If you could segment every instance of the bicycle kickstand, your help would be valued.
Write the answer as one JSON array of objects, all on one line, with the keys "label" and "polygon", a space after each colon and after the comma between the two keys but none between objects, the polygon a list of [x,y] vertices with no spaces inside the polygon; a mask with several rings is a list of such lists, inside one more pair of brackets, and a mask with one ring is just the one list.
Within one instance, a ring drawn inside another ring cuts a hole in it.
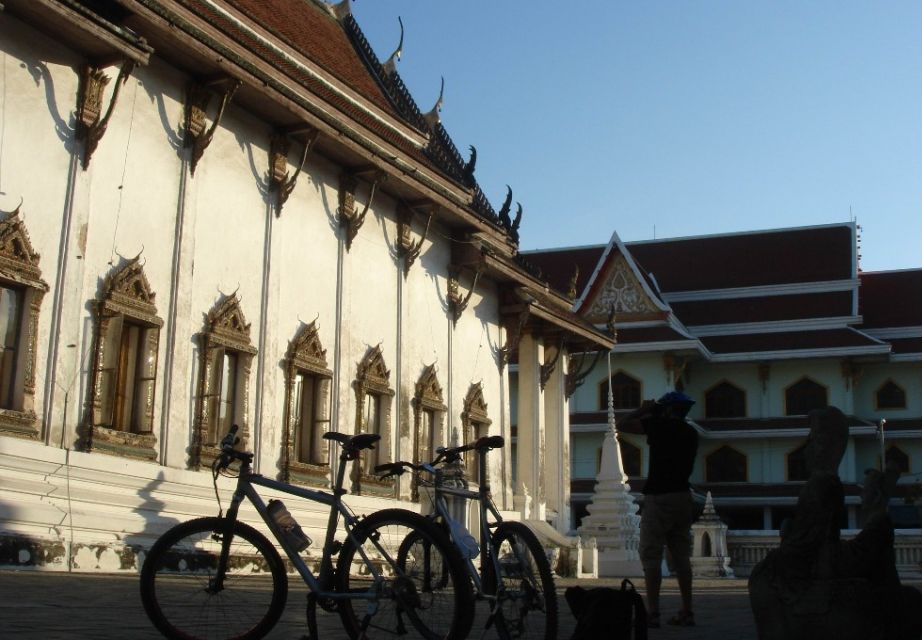
[{"label": "bicycle kickstand", "polygon": [[309,592],[307,595],[306,614],[306,619],[308,631],[308,635],[302,636],[301,640],[320,640],[317,629],[316,612],[317,598],[315,592]]}]

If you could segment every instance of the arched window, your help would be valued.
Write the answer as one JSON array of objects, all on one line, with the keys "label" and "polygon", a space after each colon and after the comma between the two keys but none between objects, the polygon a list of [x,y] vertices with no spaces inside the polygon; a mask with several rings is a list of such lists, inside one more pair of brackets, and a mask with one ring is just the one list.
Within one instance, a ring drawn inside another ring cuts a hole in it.
[{"label": "arched window", "polygon": [[705,393],[705,418],[725,418],[744,417],[746,413],[746,396],[743,390],[728,382],[724,381],[713,387]]},{"label": "arched window", "polygon": [[[462,435],[463,444],[467,444],[475,441],[481,437],[489,435],[489,430],[491,422],[487,412],[487,405],[484,399],[482,383],[472,383],[463,402],[463,410],[461,415]],[[465,473],[469,480],[478,481],[477,454],[469,451],[464,457]]]},{"label": "arched window", "polygon": [[642,456],[641,449],[619,436],[618,439],[621,455],[623,470],[626,475],[633,477],[637,477],[641,476],[642,464]]},{"label": "arched window", "polygon": [[39,350],[38,318],[42,300],[49,287],[42,279],[39,264],[40,256],[34,251],[22,218],[18,209],[0,223],[0,320],[3,324],[3,356],[0,362],[0,434],[37,439],[41,436],[39,421],[34,409],[35,391],[36,360]]},{"label": "arched window", "polygon": [[747,482],[747,455],[725,444],[707,456],[706,461],[706,482]]},{"label": "arched window", "polygon": [[904,389],[891,380],[887,380],[876,392],[876,403],[877,409],[906,409],[906,395]]},{"label": "arched window", "polygon": [[809,378],[805,377],[790,386],[785,391],[785,415],[807,415],[811,410],[825,408],[828,404],[827,389],[823,386]]},{"label": "arched window", "polygon": [[892,445],[887,448],[885,456],[888,463],[894,462],[903,474],[908,474],[910,471],[910,459],[909,455],[896,445]]},{"label": "arched window", "polygon": [[804,481],[808,479],[809,475],[809,471],[807,465],[805,453],[806,449],[806,445],[802,445],[787,454],[787,481]]},{"label": "arched window", "polygon": [[138,257],[116,269],[106,277],[101,297],[96,304],[96,327],[90,420],[85,426],[81,442],[84,448],[149,460],[157,459],[156,438],[153,432],[154,395],[160,328],[163,324],[157,313],[155,298]]},{"label": "arched window", "polygon": [[354,490],[366,495],[377,495],[391,497],[395,496],[396,484],[391,477],[382,481],[372,472],[377,464],[391,460],[391,403],[395,394],[390,385],[390,372],[386,367],[380,345],[368,350],[366,355],[358,365],[356,378],[353,384],[356,395],[356,410],[355,433],[375,433],[382,436],[373,449],[365,450],[356,463],[357,474],[354,478]]},{"label": "arched window", "polygon": [[[635,409],[641,406],[641,385],[640,381],[620,371],[611,376],[611,386],[614,410],[620,410]],[[609,389],[608,380],[603,380],[599,386],[599,409],[608,409],[608,393]]]},{"label": "arched window", "polygon": [[[414,421],[414,462],[418,464],[433,460],[435,448],[444,443],[445,439],[443,432],[444,424],[444,418],[447,408],[443,400],[442,389],[438,381],[435,364],[426,366],[416,384],[414,397],[412,401]],[[412,483],[412,493],[414,501],[419,499],[417,479],[415,476]]]},{"label": "arched window", "polygon": [[289,346],[286,362],[286,429],[282,444],[282,479],[286,481],[317,486],[328,486],[329,458],[328,441],[323,439],[324,433],[328,430],[330,421],[330,392],[332,373],[327,367],[326,352],[321,343],[316,322],[302,327]]},{"label": "arched window", "polygon": [[245,449],[249,438],[248,419],[248,391],[252,360],[258,351],[251,345],[250,328],[242,311],[239,298],[234,294],[222,298],[208,314],[201,337],[201,359],[199,385],[199,399],[195,424],[192,452],[192,468],[208,467],[220,453],[217,444],[235,423],[241,428],[237,435],[240,440],[239,448]]}]

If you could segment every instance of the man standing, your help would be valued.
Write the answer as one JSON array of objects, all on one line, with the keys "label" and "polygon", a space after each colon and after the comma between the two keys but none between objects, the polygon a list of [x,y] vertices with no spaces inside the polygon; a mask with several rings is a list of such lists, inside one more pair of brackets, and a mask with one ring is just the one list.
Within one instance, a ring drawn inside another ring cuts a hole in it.
[{"label": "man standing", "polygon": [[675,391],[666,394],[656,401],[645,401],[641,408],[629,415],[627,419],[639,419],[647,438],[650,458],[641,519],[639,551],[646,584],[648,616],[648,627],[660,627],[659,597],[662,577],[663,546],[669,549],[675,569],[682,601],[682,609],[667,622],[672,625],[691,626],[695,624],[692,608],[692,576],[690,562],[690,529],[694,513],[694,507],[689,482],[697,451],[698,437],[693,427],[686,422],[685,417],[695,401],[683,393]]}]

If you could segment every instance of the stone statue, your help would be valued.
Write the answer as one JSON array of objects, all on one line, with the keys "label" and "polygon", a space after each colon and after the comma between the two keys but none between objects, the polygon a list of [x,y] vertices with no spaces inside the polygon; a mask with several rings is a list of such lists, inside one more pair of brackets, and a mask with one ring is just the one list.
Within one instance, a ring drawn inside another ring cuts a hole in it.
[{"label": "stone statue", "polygon": [[780,545],[755,567],[749,579],[750,600],[760,640],[918,640],[922,634],[922,595],[914,588],[901,586],[895,565],[893,526],[886,511],[900,471],[891,465],[883,472],[872,470],[867,473],[862,500],[863,529],[853,540],[843,541],[840,536],[840,524],[844,518],[844,491],[837,470],[848,441],[848,420],[840,410],[830,407],[809,414],[810,431],[805,452],[809,478],[799,496],[795,516],[782,526]]}]

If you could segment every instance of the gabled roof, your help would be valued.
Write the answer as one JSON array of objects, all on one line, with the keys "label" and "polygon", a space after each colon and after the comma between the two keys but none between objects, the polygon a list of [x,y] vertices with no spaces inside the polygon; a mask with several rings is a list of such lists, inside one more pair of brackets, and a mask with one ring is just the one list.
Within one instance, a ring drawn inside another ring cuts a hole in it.
[{"label": "gabled roof", "polygon": [[[618,292],[602,291],[611,286],[616,260],[634,276],[635,300],[647,301],[661,313],[658,324],[652,318],[617,317],[620,350],[680,350],[682,338],[698,342],[698,351],[709,360],[732,360],[890,354],[890,346],[875,332],[856,331],[853,326],[859,324],[856,228],[853,222],[827,225],[625,243],[615,233],[606,247],[594,246],[527,253],[529,260],[543,269],[550,283],[570,282],[575,264],[580,266],[581,296],[574,308],[593,322],[599,322],[601,311]],[[922,281],[922,270],[891,278],[871,274],[868,287],[909,298]],[[920,333],[894,336],[901,339],[922,338],[922,310],[911,309],[904,323],[917,323]],[[582,270],[595,259],[595,264],[585,281]],[[899,349],[915,349],[916,342],[905,342]],[[632,320],[645,320],[642,332]],[[912,303],[922,306],[922,296],[916,295]],[[872,317],[877,321],[884,316],[878,312]]]},{"label": "gabled roof", "polygon": [[573,308],[576,312],[594,322],[604,322],[612,310],[617,317],[633,319],[658,317],[663,320],[669,315],[669,308],[662,300],[646,273],[638,268],[631,253],[626,248],[615,231]]},{"label": "gabled roof", "polygon": [[841,224],[636,242],[626,244],[641,267],[654,275],[663,292],[695,291],[716,289],[786,285],[800,283],[833,281],[853,278],[855,273],[855,226],[852,222]]},{"label": "gabled roof", "polygon": [[908,269],[904,270],[873,272],[862,272],[859,276],[861,285],[860,292],[860,312],[863,318],[862,328],[869,329],[908,327],[922,328],[922,269]]}]

